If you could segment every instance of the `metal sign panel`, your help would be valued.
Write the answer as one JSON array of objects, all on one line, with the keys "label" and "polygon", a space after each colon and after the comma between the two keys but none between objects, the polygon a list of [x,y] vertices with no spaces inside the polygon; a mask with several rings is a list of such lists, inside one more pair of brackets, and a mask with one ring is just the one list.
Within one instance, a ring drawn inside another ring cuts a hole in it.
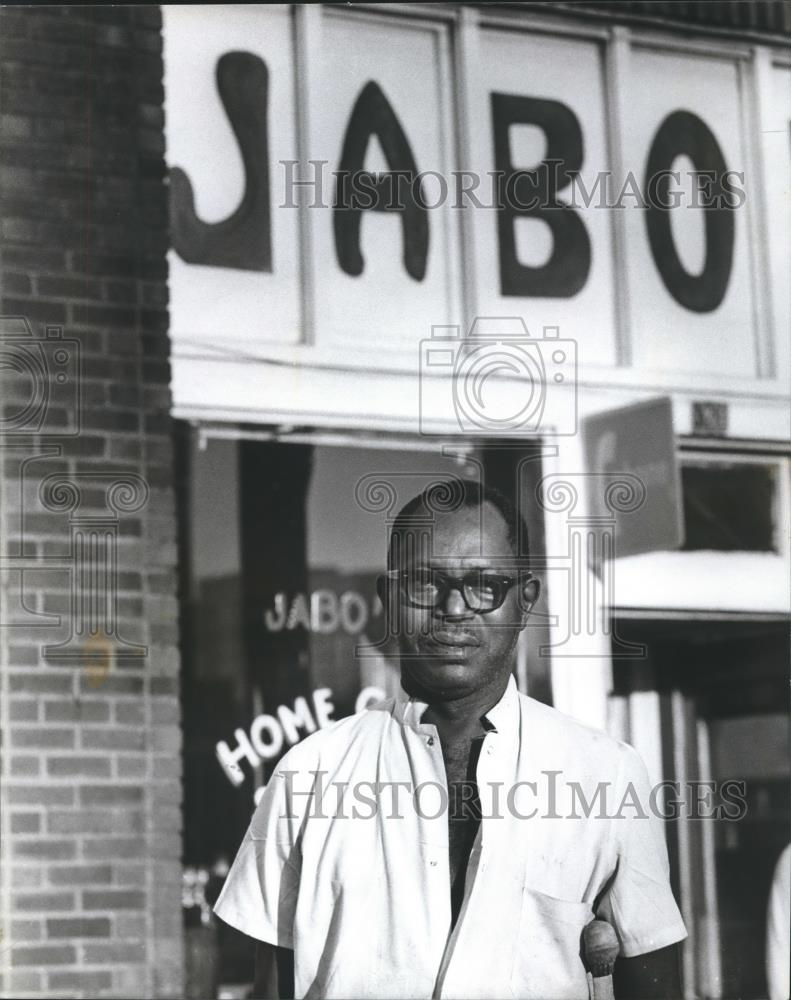
[{"label": "metal sign panel", "polygon": [[673,432],[671,400],[667,396],[596,414],[581,421],[587,473],[593,488],[589,489],[589,506],[592,515],[614,525],[614,556],[622,556],[677,548],[683,543],[683,514],[678,466]]}]

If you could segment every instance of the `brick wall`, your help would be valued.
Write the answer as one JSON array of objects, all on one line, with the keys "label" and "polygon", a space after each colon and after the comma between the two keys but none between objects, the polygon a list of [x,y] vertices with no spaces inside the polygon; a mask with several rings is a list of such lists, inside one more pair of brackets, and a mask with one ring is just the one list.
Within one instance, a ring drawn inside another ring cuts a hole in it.
[{"label": "brick wall", "polygon": [[4,7],[0,13],[0,179],[2,242],[0,253],[0,385],[2,465],[0,479],[0,691],[2,839],[2,992],[8,996],[180,996],[183,976],[180,888],[180,718],[178,694],[176,559],[169,379],[161,30],[159,7]]}]

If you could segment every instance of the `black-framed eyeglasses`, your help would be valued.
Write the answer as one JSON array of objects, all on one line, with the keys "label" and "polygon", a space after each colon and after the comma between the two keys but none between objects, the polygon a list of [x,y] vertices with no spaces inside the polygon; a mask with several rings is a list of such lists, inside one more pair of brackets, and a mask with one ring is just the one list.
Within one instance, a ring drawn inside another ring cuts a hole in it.
[{"label": "black-framed eyeglasses", "polygon": [[415,568],[404,570],[392,570],[387,573],[388,578],[397,582],[402,601],[416,608],[433,609],[443,604],[451,590],[457,590],[462,596],[467,608],[472,611],[485,614],[496,610],[502,606],[509,590],[517,583],[526,582],[534,577],[528,570],[520,570],[511,575],[494,573],[483,569],[473,569],[461,576],[452,575],[440,570],[428,568]]}]

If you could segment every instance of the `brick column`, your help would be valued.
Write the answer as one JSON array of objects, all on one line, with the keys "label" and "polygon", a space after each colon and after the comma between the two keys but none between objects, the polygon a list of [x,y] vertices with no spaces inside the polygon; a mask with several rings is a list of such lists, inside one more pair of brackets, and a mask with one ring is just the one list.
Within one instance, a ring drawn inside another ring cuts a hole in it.
[{"label": "brick column", "polygon": [[180,874],[181,778],[175,532],[167,296],[167,239],[160,9],[156,7],[33,7],[0,10],[0,177],[2,244],[0,251],[0,407],[0,584],[1,847],[2,989],[5,996],[180,996],[183,986]]}]

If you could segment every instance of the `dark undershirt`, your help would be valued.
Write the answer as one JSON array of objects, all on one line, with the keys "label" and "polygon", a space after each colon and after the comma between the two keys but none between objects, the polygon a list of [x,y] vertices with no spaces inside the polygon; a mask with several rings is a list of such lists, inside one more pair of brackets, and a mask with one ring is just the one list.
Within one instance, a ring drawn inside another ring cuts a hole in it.
[{"label": "dark undershirt", "polygon": [[449,800],[448,807],[449,847],[451,910],[451,928],[455,927],[464,897],[467,866],[472,848],[481,823],[481,810],[476,780],[477,765],[484,739],[484,734],[471,740],[464,782],[454,781],[449,778],[448,785]]}]

